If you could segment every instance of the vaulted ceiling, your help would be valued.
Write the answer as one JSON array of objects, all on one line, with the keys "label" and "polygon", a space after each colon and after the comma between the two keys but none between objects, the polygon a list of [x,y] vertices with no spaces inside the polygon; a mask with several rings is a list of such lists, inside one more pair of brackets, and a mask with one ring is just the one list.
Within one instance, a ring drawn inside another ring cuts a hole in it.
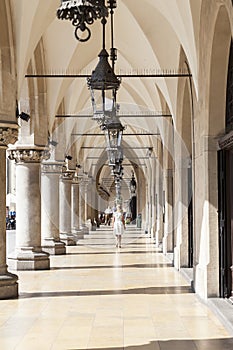
[{"label": "vaulted ceiling", "polygon": [[[151,73],[167,70],[178,71],[180,59],[181,51],[185,53],[193,77],[194,85],[197,90],[198,52],[198,39],[200,15],[202,0],[118,0],[114,18],[114,34],[115,46],[118,50],[118,58],[116,64],[116,73]],[[30,71],[29,64],[32,59],[36,60],[38,45],[43,50],[43,56],[39,63],[35,65],[37,73],[91,73],[98,61],[98,54],[101,48],[101,26],[99,22],[91,26],[92,36],[88,42],[80,43],[74,38],[74,28],[70,22],[58,20],[55,13],[60,5],[60,0],[10,0],[12,11],[12,17],[15,33],[18,97],[22,95],[25,88],[25,74]],[[140,112],[165,111],[172,114],[174,121],[176,117],[176,110],[178,78],[123,78],[122,83],[117,96],[117,100],[121,107],[121,112],[135,114]],[[54,128],[55,116],[60,112],[68,114],[76,114],[91,111],[91,102],[85,79],[52,78],[45,81],[45,88],[47,96],[47,114],[49,118],[49,128],[51,132]],[[162,127],[161,120],[146,118],[122,118],[122,123],[129,125],[127,131],[151,131],[156,133]],[[89,129],[98,130],[96,123],[90,119],[76,119],[69,125],[67,133],[74,132],[82,133]],[[127,144],[132,146],[155,143],[154,139],[138,136],[133,139],[125,140]],[[84,145],[93,145],[93,140],[87,139]],[[83,141],[77,138],[76,142],[79,147],[83,145]],[[107,37],[107,49],[111,46]],[[96,151],[97,156],[102,152]]]}]

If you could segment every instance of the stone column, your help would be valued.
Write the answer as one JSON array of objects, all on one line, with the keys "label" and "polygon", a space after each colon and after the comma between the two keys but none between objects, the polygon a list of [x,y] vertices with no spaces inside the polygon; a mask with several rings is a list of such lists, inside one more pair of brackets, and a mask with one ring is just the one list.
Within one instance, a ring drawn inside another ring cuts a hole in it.
[{"label": "stone column", "polygon": [[71,186],[71,226],[72,232],[78,239],[82,239],[83,238],[83,234],[80,229],[80,219],[79,204],[80,180],[76,175],[73,179]]},{"label": "stone column", "polygon": [[96,186],[95,182],[93,182],[92,187],[92,216],[96,223],[96,224],[98,228],[99,223],[98,216],[98,199],[97,195]]},{"label": "stone column", "polygon": [[64,243],[60,241],[59,230],[59,177],[61,173],[62,169],[62,164],[57,162],[47,162],[41,164],[41,205],[42,203],[41,212],[41,225],[42,243],[42,247],[44,251],[50,254],[57,255],[61,255],[66,253],[66,248]]},{"label": "stone column", "polygon": [[155,242],[158,247],[162,242],[163,238],[164,227],[163,220],[163,209],[162,211],[163,205],[163,179],[161,173],[161,167],[159,162],[157,162],[156,169],[156,225]]},{"label": "stone column", "polygon": [[156,221],[156,215],[155,198],[156,194],[155,187],[156,184],[155,179],[155,159],[153,158],[152,157],[151,162],[152,175],[151,188],[151,196],[152,214],[152,221],[151,236],[155,242]]},{"label": "stone column", "polygon": [[219,250],[218,214],[217,210],[218,206],[218,185],[216,169],[217,169],[217,153],[218,147],[216,137],[208,135],[200,138],[197,150],[199,154],[196,151],[194,179],[195,184],[194,199],[195,203],[194,208],[194,285],[196,293],[202,298],[205,299],[208,297],[214,297],[218,296],[219,290],[219,260],[218,262]]},{"label": "stone column", "polygon": [[84,235],[89,233],[89,230],[87,226],[86,227],[87,213],[87,183],[86,178],[83,177],[80,184],[80,189],[79,204],[80,222],[80,228]]},{"label": "stone column", "polygon": [[59,220],[60,238],[62,242],[69,246],[70,245],[76,245],[76,241],[74,236],[71,231],[71,186],[74,173],[73,171],[67,171],[60,175],[59,196],[59,214],[60,212]]},{"label": "stone column", "polygon": [[163,253],[165,254],[168,252],[173,252],[174,247],[173,240],[173,170],[171,169],[167,169],[165,170],[164,171],[164,190],[165,188],[164,195],[164,228],[163,249]]},{"label": "stone column", "polygon": [[12,274],[7,270],[6,257],[6,154],[7,144],[16,142],[17,136],[17,129],[12,129],[6,125],[0,125],[0,190],[1,194],[0,201],[0,299],[4,299],[13,298],[18,296],[18,284],[17,282],[18,278],[16,275]]},{"label": "stone column", "polygon": [[149,187],[148,183],[146,183],[146,208],[145,212],[146,216],[145,214],[146,219],[145,226],[145,231],[146,235],[148,233],[149,225],[149,199],[148,195],[149,191],[148,187]]},{"label": "stone column", "polygon": [[176,166],[174,170],[173,187],[173,214],[174,236],[174,265],[178,270],[182,267],[188,267],[189,253],[189,232],[188,211],[189,203],[191,199],[191,195],[188,189],[188,172],[191,165],[191,161],[190,157],[179,160],[178,158],[176,161]]},{"label": "stone column", "polygon": [[72,207],[71,216],[71,220],[72,232],[76,233],[79,229],[80,224],[79,223],[79,182],[74,178],[71,185],[71,209]]},{"label": "stone column", "polygon": [[8,258],[9,267],[16,270],[34,270],[49,269],[50,267],[49,254],[42,251],[41,244],[41,204],[40,181],[40,162],[44,159],[48,159],[50,153],[39,147],[31,148],[24,147],[24,149],[20,148],[10,149],[9,152],[10,153],[9,158],[16,160],[16,210],[17,214],[16,235],[16,251]]},{"label": "stone column", "polygon": [[152,192],[153,194],[152,185],[152,170],[150,166],[149,165],[148,176],[148,209],[148,232],[151,238],[152,224]]}]

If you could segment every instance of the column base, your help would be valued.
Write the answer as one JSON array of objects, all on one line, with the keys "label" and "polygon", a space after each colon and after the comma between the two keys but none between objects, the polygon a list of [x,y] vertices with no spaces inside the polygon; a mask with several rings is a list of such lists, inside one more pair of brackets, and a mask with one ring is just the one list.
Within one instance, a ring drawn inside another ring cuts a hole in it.
[{"label": "column base", "polygon": [[72,233],[76,238],[77,236],[77,240],[83,239],[84,238],[84,234],[80,229],[74,228],[72,229]]},{"label": "column base", "polygon": [[162,240],[162,248],[163,246],[162,250],[163,254],[165,254],[166,256],[167,252],[167,236],[164,236]]},{"label": "column base", "polygon": [[163,253],[165,254],[169,253],[173,253],[172,242],[172,234],[168,234],[170,235],[165,235],[163,238]]},{"label": "column base", "polygon": [[60,241],[56,241],[52,238],[48,238],[43,241],[42,246],[43,251],[51,255],[65,255],[66,253],[66,248],[65,243]]},{"label": "column base", "polygon": [[60,234],[60,241],[64,243],[65,243],[66,246],[73,246],[77,244],[75,243],[77,243],[75,238],[73,234],[61,233]]},{"label": "column base", "polygon": [[18,281],[18,276],[15,275],[8,272],[5,273],[7,274],[1,275],[0,276],[0,299],[8,299],[17,298],[18,296],[18,286],[17,279]]},{"label": "column base", "polygon": [[180,248],[176,247],[174,249],[174,267],[178,270],[180,270]]},{"label": "column base", "polygon": [[80,229],[84,236],[84,234],[89,234],[89,228],[84,224],[83,223],[80,227]]},{"label": "column base", "polygon": [[46,270],[50,269],[50,263],[49,254],[43,251],[37,252],[30,250],[25,250],[27,249],[24,250],[16,251],[8,257],[8,265],[10,270]]}]

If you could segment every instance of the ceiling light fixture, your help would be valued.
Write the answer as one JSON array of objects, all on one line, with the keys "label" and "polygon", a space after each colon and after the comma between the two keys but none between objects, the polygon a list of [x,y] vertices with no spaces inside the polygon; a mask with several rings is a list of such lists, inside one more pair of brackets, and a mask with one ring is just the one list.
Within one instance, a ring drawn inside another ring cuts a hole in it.
[{"label": "ceiling light fixture", "polygon": [[59,8],[57,11],[57,15],[58,19],[69,20],[73,23],[71,24],[76,27],[75,32],[75,36],[77,40],[81,42],[85,42],[89,40],[91,36],[91,32],[88,26],[93,24],[97,20],[108,16],[108,9],[105,5],[105,0],[62,0]]}]

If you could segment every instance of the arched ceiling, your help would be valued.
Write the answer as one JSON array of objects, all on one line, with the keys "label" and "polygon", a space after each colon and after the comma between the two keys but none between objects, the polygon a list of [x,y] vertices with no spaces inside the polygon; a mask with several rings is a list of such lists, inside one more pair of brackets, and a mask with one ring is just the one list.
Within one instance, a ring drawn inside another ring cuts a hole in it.
[{"label": "arched ceiling", "polygon": [[[136,72],[151,72],[155,70],[178,70],[181,46],[188,60],[196,89],[197,87],[197,74],[199,17],[202,0],[118,0],[114,18],[114,34],[115,45],[118,50],[118,57],[116,65],[116,71],[125,73]],[[98,60],[98,54],[101,48],[101,26],[99,22],[91,26],[92,36],[87,43],[79,43],[74,36],[74,28],[70,22],[58,20],[56,16],[57,9],[60,5],[60,0],[10,0],[11,6],[15,40],[18,94],[19,100],[23,90],[28,66],[35,53],[38,44],[42,43],[44,50],[44,65],[39,73],[90,72],[94,69]],[[150,79],[140,78],[122,79],[117,99],[121,106],[121,112],[150,111],[160,111],[165,103],[175,119],[178,78],[157,78]],[[71,114],[80,112],[91,108],[89,93],[85,79],[68,79],[46,79],[47,105],[50,131],[51,131],[61,103],[64,103],[64,113]],[[159,123],[155,123],[153,118],[137,118],[123,121],[128,124],[129,130],[149,130],[156,132]],[[83,119],[82,121],[72,121],[66,129],[68,136],[73,131],[83,132],[89,128],[99,129],[95,122]],[[144,139],[138,137],[137,143],[149,143]],[[92,144],[96,141],[86,140],[86,144]],[[78,140],[79,148],[84,141]],[[151,140],[152,146],[155,146],[156,142]],[[164,103],[160,103],[162,94]],[[107,49],[109,45],[109,39],[107,39]]]}]

